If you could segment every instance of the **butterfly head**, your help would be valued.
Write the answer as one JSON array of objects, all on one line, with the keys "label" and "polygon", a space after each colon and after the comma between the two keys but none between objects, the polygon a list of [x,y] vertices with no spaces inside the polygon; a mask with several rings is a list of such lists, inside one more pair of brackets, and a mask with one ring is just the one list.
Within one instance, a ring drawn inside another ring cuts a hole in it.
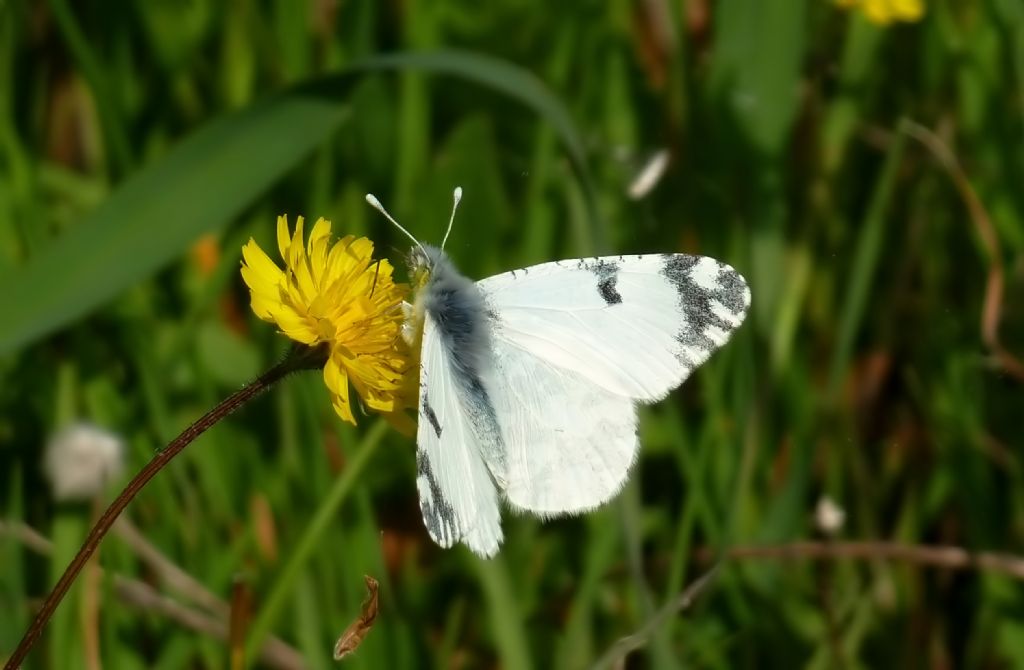
[{"label": "butterfly head", "polygon": [[414,290],[422,289],[428,284],[439,268],[446,268],[450,262],[445,252],[440,248],[425,244],[415,246],[411,248],[407,258],[407,263],[411,283]]},{"label": "butterfly head", "polygon": [[407,309],[406,323],[403,327],[403,336],[407,335],[406,330],[413,332],[418,331],[421,325],[425,307],[425,298],[432,288],[449,286],[450,282],[467,281],[452,266],[443,249],[451,231],[455,213],[462,197],[462,187],[456,187],[453,193],[453,206],[447,229],[440,247],[423,244],[391,216],[376,197],[371,194],[366,194],[366,201],[377,210],[402,233],[414,243],[407,260],[411,285],[416,294],[416,301]]},{"label": "butterfly head", "polygon": [[428,282],[430,277],[432,265],[430,255],[425,247],[416,246],[411,248],[407,258],[407,264],[409,271],[410,281],[413,289],[417,291],[423,288]]},{"label": "butterfly head", "polygon": [[428,297],[439,281],[449,274],[445,271],[450,265],[445,253],[438,248],[430,245],[417,244],[410,249],[407,260],[410,282],[415,298],[405,311],[405,320],[403,326],[403,336],[410,345],[415,344],[421,336],[424,316],[427,307]]}]

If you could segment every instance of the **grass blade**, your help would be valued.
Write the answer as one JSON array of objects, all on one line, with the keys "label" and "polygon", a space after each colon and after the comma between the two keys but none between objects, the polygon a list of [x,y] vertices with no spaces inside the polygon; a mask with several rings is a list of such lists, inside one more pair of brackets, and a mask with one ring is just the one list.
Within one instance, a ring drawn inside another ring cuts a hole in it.
[{"label": "grass blade", "polygon": [[4,324],[0,331],[0,355],[8,353],[84,315],[177,257],[184,248],[202,233],[218,229],[240,213],[258,195],[331,134],[346,116],[347,106],[336,99],[311,94],[305,89],[294,89],[235,114],[212,122],[184,141],[161,160],[127,180],[115,194],[80,223],[52,242],[44,251],[4,279],[6,290]]}]

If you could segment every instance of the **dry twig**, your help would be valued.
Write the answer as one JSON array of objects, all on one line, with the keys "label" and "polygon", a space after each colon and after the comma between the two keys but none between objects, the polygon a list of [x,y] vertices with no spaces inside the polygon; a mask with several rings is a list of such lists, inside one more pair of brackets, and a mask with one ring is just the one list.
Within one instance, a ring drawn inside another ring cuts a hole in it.
[{"label": "dry twig", "polygon": [[[1024,558],[1013,555],[990,552],[972,552],[960,547],[945,545],[911,545],[885,541],[858,541],[845,542],[828,540],[824,541],[802,541],[777,545],[734,546],[722,554],[708,548],[698,549],[698,559],[707,562],[721,560],[733,561],[746,560],[806,560],[827,561],[852,560],[901,562],[921,566],[960,571],[973,570],[1000,574],[1024,581]],[[719,561],[705,574],[666,604],[635,633],[619,639],[604,653],[593,667],[598,668],[618,667],[628,654],[645,645],[656,630],[675,614],[686,609],[713,578],[722,565]]]},{"label": "dry twig", "polygon": [[149,542],[127,517],[122,517],[115,524],[113,530],[156,575],[159,580],[167,587],[219,617],[228,617],[230,607],[189,574],[165,556],[162,552]]},{"label": "dry twig", "polygon": [[951,570],[970,570],[987,571],[1005,575],[1015,579],[1024,580],[1024,558],[1012,555],[989,552],[971,552],[961,547],[945,545],[913,545],[884,541],[853,541],[849,542],[829,541],[801,541],[787,544],[759,546],[738,546],[730,548],[726,553],[727,558],[735,560],[776,559],[783,560],[876,560],[900,562]]},{"label": "dry twig", "polygon": [[[117,598],[129,606],[164,616],[186,629],[225,641],[228,637],[228,627],[224,618],[192,609],[161,593],[147,583],[125,577],[116,573],[111,576]],[[272,636],[263,644],[259,657],[260,662],[267,666],[284,670],[301,670],[305,664],[299,652],[278,638]],[[47,556],[52,553],[53,546],[50,540],[22,522],[0,520],[0,535],[13,538],[35,553]],[[212,595],[217,608],[227,612],[229,607]],[[182,571],[164,558],[175,570]],[[102,567],[97,570],[102,575]]]},{"label": "dry twig", "polygon": [[995,227],[990,217],[954,153],[941,138],[929,129],[912,121],[904,120],[900,126],[908,135],[922,144],[945,170],[961,195],[977,233],[989,258],[989,269],[981,318],[981,338],[992,352],[1003,369],[1020,381],[1024,381],[1024,363],[1004,347],[999,337],[999,326],[1001,318],[1005,283],[1002,253]]},{"label": "dry twig", "polygon": [[603,654],[593,666],[594,670],[614,667],[618,667],[631,652],[644,646],[658,629],[671,617],[691,606],[695,598],[703,591],[716,575],[721,564],[717,564],[691,584],[682,592],[664,605],[635,632],[619,639]]}]

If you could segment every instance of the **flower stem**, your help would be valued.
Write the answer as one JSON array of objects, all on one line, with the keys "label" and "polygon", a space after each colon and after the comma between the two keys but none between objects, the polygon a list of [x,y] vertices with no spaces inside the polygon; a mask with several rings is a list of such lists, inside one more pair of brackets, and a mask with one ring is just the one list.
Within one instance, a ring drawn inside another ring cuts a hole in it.
[{"label": "flower stem", "polygon": [[15,670],[19,668],[68,590],[121,513],[151,479],[188,445],[209,428],[269,388],[292,372],[319,367],[324,364],[326,355],[321,348],[302,347],[293,349],[286,358],[257,378],[251,383],[228,397],[187,428],[153,457],[149,463],[131,480],[95,523],[77,554],[47,597],[22,639],[4,666],[4,670]]}]

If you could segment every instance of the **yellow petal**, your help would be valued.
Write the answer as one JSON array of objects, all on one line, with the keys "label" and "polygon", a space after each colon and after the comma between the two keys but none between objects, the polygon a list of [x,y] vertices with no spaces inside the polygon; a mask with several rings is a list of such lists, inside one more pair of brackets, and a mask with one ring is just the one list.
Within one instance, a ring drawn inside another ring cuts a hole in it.
[{"label": "yellow petal", "polygon": [[891,0],[893,15],[899,20],[911,22],[919,20],[924,15],[924,4],[919,0]]},{"label": "yellow petal", "polygon": [[358,425],[353,414],[347,397],[343,399],[337,395],[332,398],[332,405],[336,413],[341,419],[354,425]]},{"label": "yellow petal", "polygon": [[294,310],[284,305],[281,310],[274,315],[274,320],[285,334],[292,339],[305,344],[312,344],[318,341],[318,333],[313,324],[307,319],[295,313]]},{"label": "yellow petal", "polygon": [[340,361],[341,356],[336,352],[332,352],[330,357],[324,367],[324,381],[330,392],[336,395],[341,395],[347,392],[348,380],[347,375]]},{"label": "yellow petal", "polygon": [[888,0],[865,0],[863,6],[863,11],[868,20],[878,25],[885,26],[892,22],[892,15]]},{"label": "yellow petal", "polygon": [[300,215],[297,219],[296,229],[291,242],[287,264],[295,279],[300,293],[304,302],[309,302],[315,297],[316,287],[311,276],[303,238],[304,219]]},{"label": "yellow petal", "polygon": [[337,364],[333,355],[324,369],[325,384],[331,392],[332,398],[332,404],[339,417],[355,425],[356,423],[349,400],[349,387],[348,380],[345,374]]},{"label": "yellow petal", "polygon": [[304,227],[304,217],[298,216],[296,220],[296,226],[288,246],[288,252],[285,258],[287,266],[294,271],[295,267],[302,264],[305,256],[304,249],[303,231]]},{"label": "yellow petal", "polygon": [[282,215],[277,218],[277,240],[280,254],[282,259],[287,263],[288,255],[288,250],[290,243],[290,239],[287,221],[287,217]]},{"label": "yellow petal", "polygon": [[326,290],[332,290],[332,286],[334,285],[356,269],[356,265],[346,253],[347,247],[351,244],[354,239],[352,236],[346,236],[337,242],[330,250],[326,263],[327,271],[322,279],[321,286]]},{"label": "yellow petal", "polygon": [[[249,241],[242,249],[244,263],[243,270],[243,278],[251,290],[265,293],[277,290],[277,286],[284,280],[284,274],[278,266],[273,262],[251,237]],[[249,270],[244,270],[247,265]]]},{"label": "yellow petal", "polygon": [[[272,289],[265,289],[259,290],[250,288],[249,293],[249,299],[256,314],[261,319],[267,319],[272,313],[273,305],[280,305],[281,301],[276,298],[277,292]],[[251,267],[244,265],[242,267],[242,278],[250,287],[259,285],[259,281]],[[260,305],[259,309],[256,305]]]},{"label": "yellow petal", "polygon": [[369,265],[372,258],[373,250],[373,243],[367,238],[363,237],[353,240],[345,249],[345,253],[364,268]]},{"label": "yellow petal", "polygon": [[315,225],[309,240],[308,251],[311,273],[318,290],[323,290],[323,278],[326,273],[331,226],[330,222],[320,218]]},{"label": "yellow petal", "polygon": [[280,302],[266,297],[256,292],[251,292],[251,308],[256,315],[263,320],[270,322],[277,322],[276,315],[281,311],[283,307]]}]

